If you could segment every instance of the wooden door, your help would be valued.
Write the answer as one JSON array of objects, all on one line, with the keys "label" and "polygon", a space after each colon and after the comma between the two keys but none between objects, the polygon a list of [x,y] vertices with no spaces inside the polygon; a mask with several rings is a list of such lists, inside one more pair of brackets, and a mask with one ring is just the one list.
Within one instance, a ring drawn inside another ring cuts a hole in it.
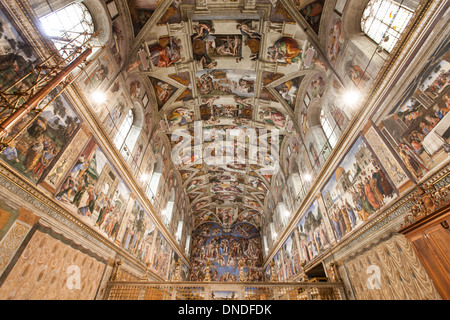
[{"label": "wooden door", "polygon": [[424,266],[435,285],[442,298],[447,300],[450,299],[450,231],[448,228],[448,224],[449,220],[432,225],[427,228],[423,228],[420,232],[407,236],[412,243],[416,252],[420,257]]}]

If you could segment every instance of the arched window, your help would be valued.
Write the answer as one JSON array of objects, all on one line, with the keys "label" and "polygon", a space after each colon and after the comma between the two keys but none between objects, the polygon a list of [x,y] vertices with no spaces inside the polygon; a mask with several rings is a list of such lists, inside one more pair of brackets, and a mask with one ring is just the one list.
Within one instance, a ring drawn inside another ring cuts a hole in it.
[{"label": "arched window", "polygon": [[276,232],[274,222],[270,222],[269,227],[271,237],[272,241],[272,244],[274,244],[278,238],[278,234]]},{"label": "arched window", "polygon": [[326,137],[331,148],[333,149],[337,142],[339,137],[338,132],[338,127],[337,123],[332,124],[330,120],[327,116],[322,108],[320,116],[320,121]]},{"label": "arched window", "polygon": [[413,14],[412,10],[392,0],[370,0],[363,13],[361,20],[361,29],[366,35],[384,48],[388,53],[392,50],[400,36],[406,27]]},{"label": "arched window", "polygon": [[180,242],[182,237],[183,227],[184,223],[183,220],[179,220],[176,234],[176,239],[179,243]]},{"label": "arched window", "polygon": [[134,118],[133,111],[130,109],[127,114],[127,115],[124,120],[120,126],[116,135],[114,139],[114,143],[117,148],[117,149],[121,150],[126,139],[130,131],[133,124]]},{"label": "arched window", "polygon": [[163,220],[167,227],[169,227],[172,220],[173,213],[175,202],[175,192],[173,188],[172,187],[169,200],[165,208],[162,212],[162,214]]},{"label": "arched window", "polygon": [[267,256],[269,252],[269,249],[267,240],[267,236],[265,235],[263,238],[264,250],[265,256]]},{"label": "arched window", "polygon": [[190,254],[190,250],[189,252],[190,248],[191,236],[189,235],[187,235],[186,242],[185,253],[188,257]]},{"label": "arched window", "polygon": [[150,199],[151,203],[153,204],[156,198],[156,192],[157,192],[162,173],[163,168],[163,164],[162,157],[158,155],[157,159],[151,178],[147,186],[146,192],[146,196]]},{"label": "arched window", "polygon": [[277,206],[278,218],[279,222],[282,227],[286,227],[290,219],[290,212],[284,202],[279,202]]},{"label": "arched window", "polygon": [[72,41],[74,46],[79,46],[85,42],[94,32],[94,24],[91,13],[89,11],[86,6],[79,2],[72,2],[72,3],[60,9],[42,17],[39,19],[46,34],[53,39],[55,45],[58,50],[68,43]]}]

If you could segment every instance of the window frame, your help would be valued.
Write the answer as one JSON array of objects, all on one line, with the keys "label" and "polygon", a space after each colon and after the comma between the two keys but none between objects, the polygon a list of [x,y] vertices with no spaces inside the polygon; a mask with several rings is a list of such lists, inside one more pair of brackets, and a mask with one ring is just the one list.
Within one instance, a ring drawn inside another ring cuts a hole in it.
[{"label": "window frame", "polygon": [[[392,0],[370,0],[364,9],[362,14],[360,23],[361,31],[370,39],[379,46],[389,53],[392,51],[412,17],[414,13],[413,10]],[[400,28],[396,27],[397,22],[400,22]],[[381,26],[385,27],[385,30],[380,30]],[[385,35],[388,35],[388,40],[385,40]],[[402,19],[402,15],[408,16]],[[395,11],[395,12],[391,17],[390,14]],[[388,18],[385,14],[389,14]],[[384,9],[384,11],[379,11]]]},{"label": "window frame", "polygon": [[[72,2],[62,7],[43,16],[38,19],[43,31],[53,42],[58,51],[68,43],[73,41],[73,46],[80,46],[88,40],[90,35],[94,34],[96,29],[95,23],[93,15],[87,6],[81,2],[77,1],[72,1]],[[75,13],[78,19],[77,22],[72,18]],[[81,15],[77,14],[81,11]],[[86,35],[81,35],[86,32]],[[73,22],[71,25],[68,23]]]}]

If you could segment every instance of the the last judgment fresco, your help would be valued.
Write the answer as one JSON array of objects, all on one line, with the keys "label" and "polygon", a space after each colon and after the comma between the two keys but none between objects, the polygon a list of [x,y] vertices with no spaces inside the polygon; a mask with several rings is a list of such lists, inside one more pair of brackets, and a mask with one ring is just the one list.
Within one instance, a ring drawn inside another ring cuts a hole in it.
[{"label": "the last judgment fresco", "polygon": [[240,266],[243,266],[243,272],[247,281],[263,281],[264,276],[262,265],[262,257],[261,244],[259,231],[252,225],[244,223],[240,224],[235,224],[231,230],[227,232],[219,225],[215,223],[205,223],[198,227],[195,232],[193,239],[192,261],[190,281],[203,281],[205,278],[205,266],[209,260],[210,277],[212,281],[229,282],[235,282],[239,281],[239,276]]}]

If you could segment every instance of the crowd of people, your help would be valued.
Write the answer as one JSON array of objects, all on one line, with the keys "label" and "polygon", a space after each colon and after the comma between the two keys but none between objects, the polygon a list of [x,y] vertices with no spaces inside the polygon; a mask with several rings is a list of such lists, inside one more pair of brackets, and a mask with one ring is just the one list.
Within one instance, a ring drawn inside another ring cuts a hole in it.
[{"label": "crowd of people", "polygon": [[353,186],[347,190],[346,194],[334,203],[329,212],[330,220],[336,236],[339,240],[352,230],[361,222],[365,221],[374,213],[380,209],[393,194],[394,190],[385,174],[378,164],[376,164],[359,172],[353,182]]}]

